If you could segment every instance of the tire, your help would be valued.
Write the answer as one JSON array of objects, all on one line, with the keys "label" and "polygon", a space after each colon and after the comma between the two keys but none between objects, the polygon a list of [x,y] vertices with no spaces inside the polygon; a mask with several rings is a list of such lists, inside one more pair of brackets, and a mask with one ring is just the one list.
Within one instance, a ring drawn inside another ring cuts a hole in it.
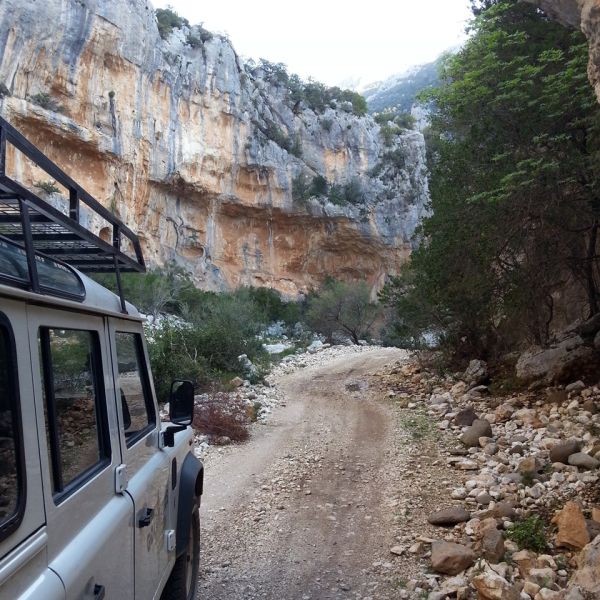
[{"label": "tire", "polygon": [[192,513],[190,525],[190,532],[188,548],[177,558],[164,590],[161,596],[161,600],[195,600],[196,596],[199,568],[200,540],[200,532],[199,509],[198,503],[195,503]]}]

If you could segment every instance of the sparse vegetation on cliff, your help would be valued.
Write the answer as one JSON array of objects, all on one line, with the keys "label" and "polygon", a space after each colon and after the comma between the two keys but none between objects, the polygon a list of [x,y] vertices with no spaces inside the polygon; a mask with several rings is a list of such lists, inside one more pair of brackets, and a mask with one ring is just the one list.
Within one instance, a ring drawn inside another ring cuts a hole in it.
[{"label": "sparse vegetation on cliff", "polygon": [[[286,66],[282,63],[273,63],[262,58],[257,68],[262,71],[264,79],[275,85],[288,89],[290,103],[295,106],[302,102],[309,108],[318,113],[323,113],[328,107],[345,109],[346,105],[349,111],[357,116],[363,116],[367,114],[367,104],[365,98],[358,93],[347,89],[342,89],[336,86],[328,87],[321,83],[313,80],[304,82],[295,74],[288,74]],[[247,67],[253,69],[252,64]]]},{"label": "sparse vegetation on cliff", "polygon": [[158,31],[162,39],[167,39],[172,32],[174,28],[182,28],[184,25],[188,27],[190,26],[189,21],[181,16],[169,5],[166,9],[156,9],[155,13],[157,20]]},{"label": "sparse vegetation on cliff", "polygon": [[60,113],[64,112],[64,107],[57,101],[47,92],[40,92],[29,97],[29,100],[33,103],[47,110],[55,112]]}]

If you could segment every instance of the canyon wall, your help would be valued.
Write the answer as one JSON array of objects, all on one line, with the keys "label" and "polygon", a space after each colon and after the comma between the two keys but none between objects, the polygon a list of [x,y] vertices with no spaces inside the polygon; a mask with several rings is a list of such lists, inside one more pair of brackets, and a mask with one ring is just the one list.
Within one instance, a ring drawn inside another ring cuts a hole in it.
[{"label": "canyon wall", "polygon": [[[294,296],[318,284],[327,275],[344,279],[365,279],[377,290],[388,273],[395,273],[410,254],[412,234],[426,210],[428,197],[424,139],[417,131],[403,131],[384,138],[379,126],[369,116],[357,116],[347,101],[315,111],[303,102],[292,102],[289,89],[271,76],[263,66],[242,61],[226,38],[183,25],[162,40],[152,5],[145,0],[1,0],[0,5],[0,114],[19,129],[102,203],[113,210],[141,237],[146,260],[153,266],[173,261],[190,271],[199,286],[218,290],[244,285],[265,285]],[[298,181],[308,185],[322,176],[338,189],[354,189],[351,199],[332,199],[330,194],[298,194]],[[37,175],[17,156],[9,161],[17,177],[32,187]],[[90,224],[102,234],[102,223]]]}]

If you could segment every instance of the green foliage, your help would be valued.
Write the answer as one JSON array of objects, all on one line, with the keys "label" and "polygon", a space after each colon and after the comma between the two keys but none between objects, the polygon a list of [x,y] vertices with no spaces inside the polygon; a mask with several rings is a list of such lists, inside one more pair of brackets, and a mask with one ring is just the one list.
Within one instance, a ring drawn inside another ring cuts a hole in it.
[{"label": "green foliage", "polygon": [[543,520],[537,515],[533,515],[515,524],[507,530],[507,537],[518,545],[519,549],[524,549],[531,550],[538,553],[543,553],[548,549]]},{"label": "green foliage", "polygon": [[193,48],[199,48],[205,43],[209,41],[214,37],[212,33],[204,28],[200,25],[195,25],[186,37],[186,43]]},{"label": "green foliage", "polygon": [[60,104],[48,93],[45,92],[41,92],[30,96],[29,100],[33,103],[38,105],[43,108],[55,112],[60,113],[64,112],[64,107]]},{"label": "green foliage", "polygon": [[289,138],[283,132],[273,121],[269,121],[263,131],[266,137],[281,147],[291,153],[292,146]]},{"label": "green foliage", "polygon": [[189,22],[178,14],[170,5],[166,9],[156,9],[155,11],[159,33],[162,39],[167,39],[175,28],[182,28],[184,25],[188,27],[190,26]]},{"label": "green foliage", "polygon": [[435,432],[430,418],[424,414],[418,414],[416,415],[406,416],[401,419],[401,427],[409,433],[413,440],[421,440],[430,436]]},{"label": "green foliage", "polygon": [[415,125],[415,119],[412,114],[407,112],[397,114],[395,118],[395,122],[400,128],[405,129],[413,129]]},{"label": "green foliage", "polygon": [[343,206],[350,204],[356,205],[363,204],[365,200],[363,188],[361,181],[356,177],[344,185],[334,184],[330,186],[328,196],[329,201],[334,205]]},{"label": "green foliage", "polygon": [[294,141],[289,151],[290,153],[298,158],[301,158],[303,153],[301,139],[299,135],[295,136]]},{"label": "green foliage", "polygon": [[165,323],[153,330],[148,338],[148,349],[158,402],[163,403],[168,401],[170,392],[171,382],[176,379],[184,379],[192,381],[198,390],[207,387],[213,377],[206,359],[198,351],[200,341],[196,331],[192,328],[174,324],[167,321]]},{"label": "green foliage", "polygon": [[381,311],[380,306],[370,301],[370,289],[364,281],[350,283],[333,280],[327,280],[323,285],[320,290],[310,295],[307,300],[306,321],[313,329],[331,339],[336,335],[341,335],[349,337],[357,345],[360,339],[368,339],[370,335],[375,322],[379,318]]},{"label": "green foliage", "polygon": [[[173,264],[144,274],[122,274],[122,281],[125,297],[144,313],[154,316],[157,324],[148,325],[148,347],[158,395],[161,402],[167,401],[170,382],[178,377],[195,381],[196,387],[203,389],[220,380],[227,381],[234,375],[246,376],[237,358],[244,353],[258,365],[268,359],[257,334],[268,324],[279,321],[291,326],[300,320],[300,306],[297,302],[285,301],[277,291],[266,288],[241,288],[233,292],[221,293],[208,292],[197,289],[186,272]],[[96,275],[94,279],[114,291],[116,286],[113,275]]]},{"label": "green foliage", "polygon": [[418,234],[422,242],[404,273],[391,281],[383,294],[396,312],[396,333],[401,337],[418,340],[427,332],[434,332],[454,357],[494,357],[525,339],[542,345],[548,341],[555,310],[555,298],[569,288],[587,299],[589,314],[597,314],[599,273],[597,242],[600,214],[600,108],[587,80],[588,50],[582,35],[563,28],[526,3],[499,2],[485,10],[472,24],[472,35],[459,53],[446,59],[441,76],[445,84],[422,97],[432,105],[431,126],[428,143],[432,213]]},{"label": "green foliage", "polygon": [[292,180],[292,200],[301,202],[305,201],[312,197],[319,196],[325,196],[328,192],[328,181],[322,176],[316,176],[310,181],[306,175],[302,173]]},{"label": "green foliage", "polygon": [[48,194],[58,193],[60,191],[55,182],[51,180],[45,181],[38,181],[34,182],[34,186],[42,190]]},{"label": "green foliage", "polygon": [[327,87],[321,83],[310,79],[305,82],[296,74],[288,74],[286,66],[282,63],[273,63],[264,59],[260,59],[258,68],[262,73],[263,78],[274,85],[287,88],[289,92],[290,103],[294,106],[303,101],[311,110],[321,114],[329,107],[335,108],[338,103],[348,102],[351,107],[351,112],[357,116],[364,116],[367,112],[367,104],[365,98],[352,90],[343,90],[338,87]]}]

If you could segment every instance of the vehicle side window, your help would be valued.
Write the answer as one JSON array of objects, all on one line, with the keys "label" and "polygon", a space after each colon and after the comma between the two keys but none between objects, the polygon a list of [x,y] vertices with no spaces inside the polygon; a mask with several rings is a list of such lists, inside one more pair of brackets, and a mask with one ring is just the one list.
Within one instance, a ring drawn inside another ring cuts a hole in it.
[{"label": "vehicle side window", "polygon": [[75,489],[92,475],[110,463],[110,445],[106,415],[100,352],[97,333],[83,330],[41,328],[39,337],[44,379],[44,402],[46,425],[52,470],[53,491],[57,500]]},{"label": "vehicle side window", "polygon": [[123,416],[126,440],[129,447],[155,427],[156,421],[154,406],[150,392],[141,337],[138,333],[116,332],[116,349],[119,377],[118,386]]},{"label": "vehicle side window", "polygon": [[0,541],[17,528],[21,520],[25,497],[24,480],[24,467],[22,459],[22,444],[15,348],[12,332],[5,317],[0,312]]}]

